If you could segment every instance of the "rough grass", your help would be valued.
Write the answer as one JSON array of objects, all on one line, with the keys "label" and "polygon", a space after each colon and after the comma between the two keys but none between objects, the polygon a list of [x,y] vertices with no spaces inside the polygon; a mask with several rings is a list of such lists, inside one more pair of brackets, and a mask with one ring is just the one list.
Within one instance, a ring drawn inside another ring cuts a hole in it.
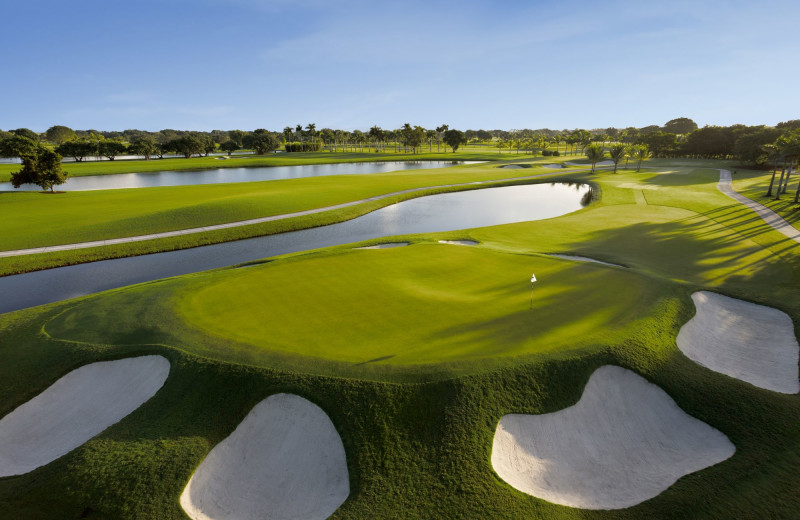
[{"label": "rough grass", "polygon": [[[351,497],[332,518],[431,518],[652,519],[795,518],[800,507],[800,396],[776,394],[700,367],[678,352],[674,337],[694,312],[689,295],[696,289],[707,288],[781,308],[794,318],[800,315],[798,247],[715,189],[718,171],[666,166],[661,171],[596,175],[604,200],[583,211],[550,220],[412,237],[420,244],[398,249],[349,252],[342,248],[285,257],[260,266],[203,273],[0,316],[0,417],[32,397],[69,370],[96,360],[158,352],[172,360],[172,372],[164,388],[139,410],[75,451],[27,475],[0,479],[0,518],[185,519],[176,500],[192,472],[213,445],[229,434],[259,400],[278,392],[294,392],[317,403],[329,414],[345,443],[351,480]],[[491,439],[499,418],[506,413],[549,413],[576,403],[592,371],[608,363],[630,368],[661,387],[688,413],[727,434],[738,450],[730,460],[683,478],[659,496],[632,508],[616,511],[586,511],[550,504],[512,489],[493,473],[490,462]],[[439,319],[469,330],[467,340],[495,353],[528,345],[526,353],[489,364],[478,354],[472,371],[452,363],[452,354],[474,355],[440,337],[438,351],[421,352],[439,371],[388,359],[353,368],[360,350],[337,336],[358,340],[365,354],[389,354],[368,343],[386,329],[404,333],[403,322],[431,330]],[[298,354],[299,341],[270,361],[233,359],[234,353],[267,348],[271,340],[292,338],[290,329],[305,326],[316,344],[339,340],[342,359],[338,364]],[[527,308],[529,270],[544,274],[536,311],[559,323],[523,323],[514,311],[520,303]],[[544,258],[547,251],[579,254],[630,266],[632,271]],[[480,240],[475,248],[429,244],[440,238]],[[553,348],[536,340],[548,335],[566,345],[574,339],[579,349]],[[379,299],[375,308],[361,306],[359,289]],[[645,297],[632,308],[618,301],[637,291]],[[307,326],[303,318],[315,314],[300,303],[327,311]],[[350,325],[367,315],[362,331],[344,330],[339,319]],[[302,300],[279,309],[281,295]],[[229,319],[253,330],[232,333]],[[370,287],[370,279],[384,283],[388,294]],[[599,326],[592,327],[593,316],[609,311]],[[579,333],[567,330],[573,321],[587,326]],[[261,311],[265,325],[245,315]],[[459,315],[476,311],[485,302],[485,315]],[[518,266],[524,288],[516,294]],[[326,280],[326,263],[338,280]],[[528,326],[532,343],[517,329]],[[304,286],[291,288],[293,274]],[[421,305],[420,316],[405,306]]]}]

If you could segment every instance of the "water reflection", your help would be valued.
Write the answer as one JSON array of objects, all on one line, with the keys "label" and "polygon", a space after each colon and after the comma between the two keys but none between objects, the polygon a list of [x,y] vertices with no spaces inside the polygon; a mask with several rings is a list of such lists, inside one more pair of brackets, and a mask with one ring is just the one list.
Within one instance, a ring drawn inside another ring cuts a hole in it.
[{"label": "water reflection", "polygon": [[[481,161],[393,161],[385,162],[347,163],[265,167],[256,167],[222,168],[206,170],[167,171],[86,176],[69,178],[64,184],[57,186],[58,191],[83,191],[113,189],[191,185],[248,182],[335,175],[368,174],[404,170],[415,170],[447,167],[459,164],[473,164]],[[18,190],[29,191],[39,191],[42,189],[34,185],[24,185]],[[14,191],[10,182],[0,183],[0,191]]]},{"label": "water reflection", "polygon": [[242,263],[273,256],[391,236],[456,230],[552,218],[581,209],[591,197],[591,188],[584,184],[551,183],[484,189],[420,197],[389,206],[351,220],[327,226],[177,251],[95,262],[0,278],[0,313],[62,300],[127,285]]}]

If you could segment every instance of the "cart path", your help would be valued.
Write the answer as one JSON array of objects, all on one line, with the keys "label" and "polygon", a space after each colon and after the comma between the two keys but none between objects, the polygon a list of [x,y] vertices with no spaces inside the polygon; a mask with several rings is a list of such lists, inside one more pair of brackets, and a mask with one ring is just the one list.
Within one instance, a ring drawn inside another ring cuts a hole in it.
[{"label": "cart path", "polygon": [[784,235],[800,244],[800,231],[789,223],[779,215],[767,207],[744,196],[736,192],[732,185],[732,176],[730,170],[720,169],[720,178],[717,187],[718,190],[729,197],[743,204],[752,210],[757,214],[770,226]]}]

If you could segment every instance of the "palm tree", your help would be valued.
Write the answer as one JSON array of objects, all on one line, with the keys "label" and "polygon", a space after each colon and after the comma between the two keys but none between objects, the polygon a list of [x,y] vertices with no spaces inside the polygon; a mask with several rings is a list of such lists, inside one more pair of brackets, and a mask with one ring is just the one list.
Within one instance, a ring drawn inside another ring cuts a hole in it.
[{"label": "palm tree", "polygon": [[597,143],[590,143],[585,148],[585,153],[587,157],[591,163],[591,173],[595,173],[595,167],[596,163],[602,160],[605,156],[604,149],[602,145]]},{"label": "palm tree", "polygon": [[627,156],[628,151],[627,146],[621,143],[617,143],[612,145],[609,152],[611,158],[614,163],[614,172],[616,175],[619,162]]},{"label": "palm tree", "polygon": [[646,144],[640,144],[633,147],[634,151],[633,154],[637,161],[637,172],[640,172],[642,161],[652,156]]},{"label": "palm tree", "polygon": [[776,145],[772,144],[773,145],[766,145],[762,146],[762,149],[766,154],[769,161],[772,162],[773,170],[771,179],[767,193],[765,194],[766,198],[771,196],[775,178],[777,173],[777,163],[780,157],[780,151]]},{"label": "palm tree", "polygon": [[506,147],[506,145],[505,141],[499,139],[495,145],[496,148],[498,148],[498,153],[502,153],[502,149]]},{"label": "palm tree", "polygon": [[[449,130],[449,125],[445,124],[442,125],[436,128],[437,136],[437,152],[440,152],[439,147],[440,143],[441,145],[443,133]],[[445,145],[445,153],[446,151],[446,143]]]},{"label": "palm tree", "polygon": [[312,147],[312,151],[313,151],[316,134],[316,125],[313,123],[309,123],[306,127],[308,135],[310,135],[311,139]]},{"label": "palm tree", "polygon": [[433,141],[436,137],[437,133],[436,131],[431,129],[432,130],[426,130],[426,136],[429,142],[429,153],[432,152],[432,143]]}]

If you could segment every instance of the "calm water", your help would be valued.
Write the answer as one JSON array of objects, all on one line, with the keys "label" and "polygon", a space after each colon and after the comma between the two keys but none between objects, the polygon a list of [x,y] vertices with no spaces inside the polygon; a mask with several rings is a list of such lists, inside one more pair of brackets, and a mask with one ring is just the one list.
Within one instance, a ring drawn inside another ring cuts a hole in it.
[{"label": "calm water", "polygon": [[[335,175],[381,173],[390,171],[441,168],[461,164],[473,164],[481,161],[393,161],[387,162],[349,163],[266,167],[221,168],[208,170],[170,171],[101,175],[69,178],[64,184],[57,186],[58,191],[79,191],[209,184],[249,182]],[[22,186],[19,190],[30,191],[41,191],[39,187],[31,184]],[[0,191],[14,191],[10,182],[0,183]]]},{"label": "calm water", "polygon": [[505,187],[435,195],[413,199],[380,209],[352,220],[322,227],[190,249],[89,263],[0,278],[0,313],[66,299],[132,284],[222,267],[272,256],[396,235],[448,231],[551,218],[578,210],[590,201],[590,186],[583,184],[553,183]]}]

